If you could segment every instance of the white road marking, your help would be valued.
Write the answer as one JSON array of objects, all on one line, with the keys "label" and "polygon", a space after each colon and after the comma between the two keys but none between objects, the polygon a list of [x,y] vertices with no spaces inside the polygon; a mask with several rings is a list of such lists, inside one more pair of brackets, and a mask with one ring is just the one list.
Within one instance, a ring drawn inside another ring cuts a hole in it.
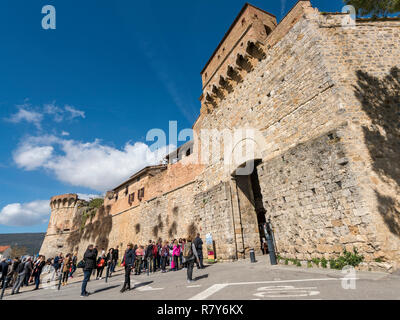
[{"label": "white road marking", "polygon": [[143,286],[145,287],[140,287],[136,289],[139,291],[155,291],[164,290],[164,288],[153,288],[150,286]]},{"label": "white road marking", "polygon": [[301,290],[299,289],[305,290],[318,289],[315,287],[306,287],[298,288],[291,286],[274,286],[270,287],[262,287],[257,289],[257,291],[282,291],[297,290]]},{"label": "white road marking", "polygon": [[[306,279],[290,280],[268,281],[248,282],[234,283],[216,284],[210,287],[204,291],[200,293],[189,299],[190,300],[204,300],[206,299],[217,292],[228,286],[237,285],[251,285],[264,284],[287,283],[294,283],[307,282],[330,281],[341,281],[344,279],[340,278],[321,278],[317,279]],[[354,280],[359,280],[359,278],[351,278]]]},{"label": "white road marking", "polygon": [[230,284],[215,284],[204,291],[200,293],[189,299],[190,300],[204,300],[215,293],[228,286]]},{"label": "white road marking", "polygon": [[191,286],[187,286],[187,288],[197,288],[202,286],[200,285],[195,285]]},{"label": "white road marking", "polygon": [[271,287],[261,287],[256,290],[262,292],[255,293],[254,296],[262,298],[278,298],[299,297],[303,297],[319,295],[320,294],[316,287],[299,287],[301,288],[290,286],[275,286]]}]

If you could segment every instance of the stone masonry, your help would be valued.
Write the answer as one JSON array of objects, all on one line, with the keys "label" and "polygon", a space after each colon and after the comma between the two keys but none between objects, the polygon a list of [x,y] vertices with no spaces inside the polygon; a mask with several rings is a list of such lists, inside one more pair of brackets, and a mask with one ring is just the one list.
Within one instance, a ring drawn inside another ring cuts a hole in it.
[{"label": "stone masonry", "polygon": [[[379,258],[393,271],[400,266],[400,75],[400,19],[391,18],[374,20],[358,19],[354,26],[344,24],[349,14],[321,13],[307,1],[299,1],[278,25],[274,16],[251,5],[246,4],[202,71],[203,89],[199,116],[194,125],[193,149],[167,164],[146,168],[106,194],[103,208],[81,228],[81,211],[77,209],[78,198],[71,195],[51,200],[52,214],[42,252],[50,256],[56,250],[78,250],[81,254],[90,242],[106,247],[124,246],[129,242],[144,244],[150,239],[175,239],[199,232],[204,239],[206,234],[212,233],[218,260],[232,260],[248,257],[248,251],[253,248],[259,252],[262,233],[260,226],[267,218],[272,220],[278,253],[283,257],[304,260],[336,257],[345,249],[357,248],[365,257],[366,264],[374,268]],[[255,136],[227,142],[220,132],[244,129],[256,131]],[[202,134],[205,130],[217,132],[212,139],[226,153],[210,152]],[[246,175],[239,174],[239,169],[252,162],[255,169]],[[236,152],[245,149],[250,143],[255,150],[236,159]]]}]

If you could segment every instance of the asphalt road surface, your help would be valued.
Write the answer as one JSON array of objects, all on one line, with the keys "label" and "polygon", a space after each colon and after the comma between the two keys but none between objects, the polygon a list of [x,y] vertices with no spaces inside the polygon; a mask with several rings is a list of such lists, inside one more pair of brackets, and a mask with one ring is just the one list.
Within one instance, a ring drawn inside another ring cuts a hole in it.
[{"label": "asphalt road surface", "polygon": [[354,273],[350,270],[346,272],[314,268],[301,268],[293,266],[270,266],[267,257],[257,257],[258,261],[254,264],[247,260],[228,263],[220,263],[208,266],[202,270],[194,269],[194,283],[188,284],[186,280],[186,269],[163,274],[159,272],[149,276],[145,274],[138,276],[131,275],[131,291],[119,293],[124,281],[124,273],[121,267],[117,268],[117,272],[106,283],[104,279],[98,281],[92,276],[87,288],[91,295],[87,297],[80,297],[80,291],[82,278],[78,273],[75,278],[70,280],[68,285],[57,290],[56,282],[42,285],[40,290],[34,291],[32,286],[22,288],[21,293],[11,296],[8,288],[5,294],[4,300],[139,300],[275,300],[290,299],[313,300],[337,300],[382,299],[400,300],[400,276],[374,272],[358,272]]}]

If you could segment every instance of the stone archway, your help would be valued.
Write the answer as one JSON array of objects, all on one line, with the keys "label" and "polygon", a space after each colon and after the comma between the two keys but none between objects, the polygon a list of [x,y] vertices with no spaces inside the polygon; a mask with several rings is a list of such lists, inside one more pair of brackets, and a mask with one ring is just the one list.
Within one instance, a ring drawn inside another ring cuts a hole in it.
[{"label": "stone archway", "polygon": [[[244,138],[240,140],[233,145],[229,156],[226,160],[226,164],[230,175],[232,176],[243,175],[250,175],[256,167],[255,163],[262,160],[262,148],[263,142],[260,138],[256,137],[249,138]],[[230,148],[230,146],[227,147]]]}]

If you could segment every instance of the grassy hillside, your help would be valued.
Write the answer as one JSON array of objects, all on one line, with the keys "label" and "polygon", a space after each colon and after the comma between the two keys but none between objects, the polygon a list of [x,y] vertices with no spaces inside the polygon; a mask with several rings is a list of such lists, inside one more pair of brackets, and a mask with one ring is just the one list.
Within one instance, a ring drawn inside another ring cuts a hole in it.
[{"label": "grassy hillside", "polygon": [[4,245],[8,245],[22,247],[27,247],[28,253],[32,255],[38,253],[44,239],[45,233],[21,233],[19,234],[0,234],[0,246]]}]

